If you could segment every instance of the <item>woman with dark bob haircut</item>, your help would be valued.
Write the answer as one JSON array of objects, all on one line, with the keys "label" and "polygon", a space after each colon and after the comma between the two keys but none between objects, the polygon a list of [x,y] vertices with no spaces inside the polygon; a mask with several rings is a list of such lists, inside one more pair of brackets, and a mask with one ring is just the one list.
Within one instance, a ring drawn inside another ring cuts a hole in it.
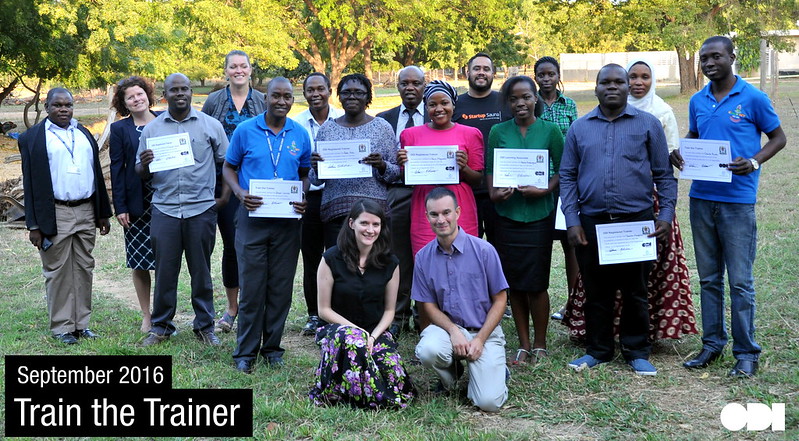
[{"label": "woman with dark bob haircut", "polygon": [[154,255],[150,241],[151,201],[153,190],[149,183],[142,181],[135,171],[136,154],[139,144],[139,138],[145,125],[154,119],[158,113],[149,110],[155,102],[153,85],[147,80],[138,76],[133,76],[117,82],[111,106],[124,118],[110,125],[110,166],[114,208],[118,222],[125,229],[126,264],[132,271],[133,283],[142,313],[141,331],[146,333],[150,328],[150,300],[151,278],[149,271],[154,270]]},{"label": "woman with dark bob haircut", "polygon": [[405,407],[415,395],[416,391],[400,359],[395,338],[388,330],[393,320],[399,280],[398,259],[390,251],[390,240],[385,213],[380,204],[369,199],[360,199],[353,205],[337,238],[337,244],[326,251],[318,268],[318,306],[322,326],[318,329],[316,337],[321,349],[321,360],[316,373],[316,381],[309,397],[318,405],[345,403],[358,408]]}]

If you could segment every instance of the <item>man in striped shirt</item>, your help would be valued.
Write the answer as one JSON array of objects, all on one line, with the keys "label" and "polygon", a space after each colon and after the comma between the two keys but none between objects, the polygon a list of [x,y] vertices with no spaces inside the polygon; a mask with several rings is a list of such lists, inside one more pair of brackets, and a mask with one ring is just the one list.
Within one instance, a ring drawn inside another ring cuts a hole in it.
[{"label": "man in striped shirt", "polygon": [[[625,69],[614,63],[603,67],[598,74],[595,91],[600,105],[572,125],[567,134],[560,170],[561,192],[569,242],[575,247],[586,290],[586,355],[568,364],[575,369],[591,368],[612,359],[615,347],[613,330],[614,304],[617,290],[623,294],[623,309],[619,330],[622,356],[638,375],[656,375],[657,369],[648,361],[652,346],[647,337],[649,324],[646,284],[652,261],[600,265],[595,227],[601,224],[655,220],[655,229],[649,236],[664,240],[670,232],[677,195],[677,183],[669,162],[667,142],[661,124],[656,117],[627,105],[628,81]],[[661,207],[656,220],[653,215],[653,184],[657,185]]]}]

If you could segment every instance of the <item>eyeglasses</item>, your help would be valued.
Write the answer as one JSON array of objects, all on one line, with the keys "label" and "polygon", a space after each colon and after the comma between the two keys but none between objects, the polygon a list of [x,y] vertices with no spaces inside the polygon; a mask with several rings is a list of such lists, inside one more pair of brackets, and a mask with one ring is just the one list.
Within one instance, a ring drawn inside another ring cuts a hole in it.
[{"label": "eyeglasses", "polygon": [[342,90],[340,94],[341,97],[346,98],[354,97],[360,99],[364,98],[367,96],[367,92],[360,90]]}]

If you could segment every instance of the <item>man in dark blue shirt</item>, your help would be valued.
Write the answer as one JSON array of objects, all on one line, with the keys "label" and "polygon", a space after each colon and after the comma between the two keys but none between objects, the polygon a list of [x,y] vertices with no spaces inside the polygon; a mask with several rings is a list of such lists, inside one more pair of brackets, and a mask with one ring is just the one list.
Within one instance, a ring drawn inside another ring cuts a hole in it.
[{"label": "man in dark blue shirt", "polygon": [[628,85],[627,72],[620,65],[610,64],[603,67],[598,74],[595,93],[599,101],[599,106],[575,122],[567,134],[560,170],[562,199],[569,241],[575,247],[586,291],[586,355],[568,364],[577,371],[612,360],[615,346],[613,334],[614,306],[617,290],[623,294],[623,307],[619,331],[622,355],[638,375],[656,375],[657,369],[647,360],[652,348],[647,336],[649,324],[646,281],[653,261],[600,265],[595,228],[602,224],[653,220],[653,183],[657,186],[661,206],[654,230],[649,236],[664,240],[670,232],[677,195],[677,185],[669,160],[668,146],[662,126],[656,117],[627,105]]}]

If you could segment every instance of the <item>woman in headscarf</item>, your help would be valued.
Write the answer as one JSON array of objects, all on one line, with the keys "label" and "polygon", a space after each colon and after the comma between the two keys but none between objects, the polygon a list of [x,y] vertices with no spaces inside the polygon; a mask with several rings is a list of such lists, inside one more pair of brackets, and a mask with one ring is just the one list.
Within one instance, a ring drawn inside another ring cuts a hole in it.
[{"label": "woman in headscarf", "polygon": [[[457,97],[456,91],[448,82],[435,80],[427,84],[424,90],[424,104],[431,121],[426,124],[406,129],[400,135],[401,148],[397,154],[397,162],[401,165],[407,162],[407,153],[404,148],[411,146],[438,146],[457,145],[456,159],[459,172],[459,183],[445,186],[454,192],[461,210],[459,225],[469,234],[478,236],[476,204],[472,187],[480,184],[484,165],[484,144],[481,132],[475,128],[452,122],[452,118]],[[414,188],[411,204],[411,244],[414,255],[425,245],[436,237],[432,231],[425,212],[425,196],[438,185],[418,185]]]}]

